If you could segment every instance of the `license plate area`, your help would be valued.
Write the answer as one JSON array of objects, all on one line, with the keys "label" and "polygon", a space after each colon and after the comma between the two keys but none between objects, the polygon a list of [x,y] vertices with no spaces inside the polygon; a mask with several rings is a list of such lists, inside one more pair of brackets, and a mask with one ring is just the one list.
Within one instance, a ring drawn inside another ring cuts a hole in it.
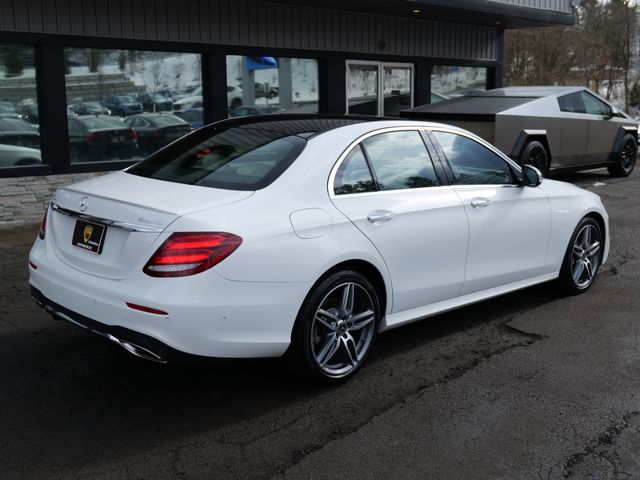
[{"label": "license plate area", "polygon": [[97,255],[101,253],[102,251],[106,234],[106,225],[87,221],[86,220],[78,219],[75,224],[72,239],[72,245],[86,251]]}]

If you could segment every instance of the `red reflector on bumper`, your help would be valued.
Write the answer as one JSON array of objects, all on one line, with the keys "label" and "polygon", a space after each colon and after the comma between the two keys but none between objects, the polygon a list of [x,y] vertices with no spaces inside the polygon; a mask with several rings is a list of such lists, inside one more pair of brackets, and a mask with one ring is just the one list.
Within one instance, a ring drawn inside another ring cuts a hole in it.
[{"label": "red reflector on bumper", "polygon": [[168,315],[168,313],[164,311],[152,308],[139,305],[127,302],[126,301],[127,306],[133,309],[141,311],[148,313],[159,315]]}]

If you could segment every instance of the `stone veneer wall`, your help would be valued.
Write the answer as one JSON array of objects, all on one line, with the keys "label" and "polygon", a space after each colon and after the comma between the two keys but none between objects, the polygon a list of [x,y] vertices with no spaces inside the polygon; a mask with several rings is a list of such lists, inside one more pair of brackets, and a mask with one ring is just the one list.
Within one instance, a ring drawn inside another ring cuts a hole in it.
[{"label": "stone veneer wall", "polygon": [[97,176],[103,173],[85,173],[77,174],[21,177],[11,178],[0,178],[0,226],[15,223],[37,222],[41,220],[46,206],[54,190],[59,187],[75,182]]}]

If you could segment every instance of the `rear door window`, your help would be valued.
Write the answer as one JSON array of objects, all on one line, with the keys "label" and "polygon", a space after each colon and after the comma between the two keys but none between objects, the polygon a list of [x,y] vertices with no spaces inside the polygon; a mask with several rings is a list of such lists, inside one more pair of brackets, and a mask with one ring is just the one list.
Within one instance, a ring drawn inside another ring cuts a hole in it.
[{"label": "rear door window", "polygon": [[580,92],[576,92],[568,95],[562,96],[558,98],[559,107],[562,112],[573,113],[586,113],[585,106]]},{"label": "rear door window", "polygon": [[376,176],[379,190],[391,190],[430,187],[438,185],[437,176],[425,145],[419,132],[415,130],[389,132],[375,135],[364,140],[362,144],[368,156]]},{"label": "rear door window", "polygon": [[334,193],[337,195],[368,192],[377,190],[374,180],[360,145],[358,145],[349,153],[340,166],[336,174],[334,184]]}]

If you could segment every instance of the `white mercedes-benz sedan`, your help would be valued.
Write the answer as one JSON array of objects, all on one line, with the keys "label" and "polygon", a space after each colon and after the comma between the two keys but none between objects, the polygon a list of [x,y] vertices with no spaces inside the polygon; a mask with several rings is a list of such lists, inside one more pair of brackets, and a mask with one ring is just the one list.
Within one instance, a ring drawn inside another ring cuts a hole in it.
[{"label": "white mercedes-benz sedan", "polygon": [[571,294],[588,290],[609,251],[608,216],[598,196],[570,184],[545,179],[531,166],[522,168],[485,141],[461,129],[434,123],[349,117],[277,116],[226,120],[195,131],[127,169],[64,187],[55,191],[29,258],[31,292],[35,300],[56,318],[64,319],[108,338],[137,356],[162,363],[186,354],[225,358],[285,356],[305,376],[329,383],[350,377],[366,360],[378,333],[419,319],[553,279]]}]

